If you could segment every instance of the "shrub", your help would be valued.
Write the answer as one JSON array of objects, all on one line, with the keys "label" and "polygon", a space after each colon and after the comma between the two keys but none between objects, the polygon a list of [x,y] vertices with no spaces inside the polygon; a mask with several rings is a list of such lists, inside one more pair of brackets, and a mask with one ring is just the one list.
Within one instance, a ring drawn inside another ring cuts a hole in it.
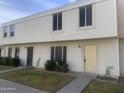
[{"label": "shrub", "polygon": [[51,60],[47,60],[47,62],[45,64],[45,69],[48,70],[54,71],[56,67],[56,62]]},{"label": "shrub", "polygon": [[6,58],[5,57],[1,57],[0,60],[0,65],[6,65]]},{"label": "shrub", "polygon": [[15,58],[5,57],[0,57],[0,65],[11,66],[16,67],[20,65],[20,59],[19,58]]},{"label": "shrub", "polygon": [[68,63],[67,65],[66,61],[60,60],[61,61],[56,61],[48,60],[45,64],[45,68],[46,70],[55,71],[64,72],[68,72],[69,71],[68,67]]},{"label": "shrub", "polygon": [[12,58],[8,57],[6,57],[5,60],[4,65],[9,66],[10,66],[11,62],[12,62]]},{"label": "shrub", "polygon": [[68,67],[68,63],[67,65],[66,61],[60,60],[61,61],[56,61],[56,70],[60,72],[68,72],[69,71]]},{"label": "shrub", "polygon": [[11,62],[11,66],[16,67],[20,65],[20,59],[18,58],[13,58]]}]

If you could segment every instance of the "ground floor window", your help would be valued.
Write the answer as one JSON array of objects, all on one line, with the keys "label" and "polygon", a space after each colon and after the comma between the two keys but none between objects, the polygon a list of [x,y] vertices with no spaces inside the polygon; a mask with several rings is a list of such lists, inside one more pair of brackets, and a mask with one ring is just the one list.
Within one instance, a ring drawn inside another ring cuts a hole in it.
[{"label": "ground floor window", "polygon": [[12,48],[8,48],[8,57],[12,57]]},{"label": "ground floor window", "polygon": [[15,49],[15,58],[19,58],[19,55],[20,49],[21,48],[17,47]]},{"label": "ground floor window", "polygon": [[51,48],[51,60],[54,60],[59,61],[57,60],[62,60],[66,61],[66,57],[67,53],[66,54],[67,48],[66,46],[54,46],[52,47]]}]

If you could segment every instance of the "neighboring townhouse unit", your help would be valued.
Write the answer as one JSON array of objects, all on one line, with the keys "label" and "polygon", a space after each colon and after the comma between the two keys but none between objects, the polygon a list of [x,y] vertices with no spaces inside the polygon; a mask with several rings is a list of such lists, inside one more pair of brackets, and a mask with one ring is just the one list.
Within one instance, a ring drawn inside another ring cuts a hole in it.
[{"label": "neighboring townhouse unit", "polygon": [[116,78],[120,76],[124,76],[124,38],[123,40],[124,34],[124,1],[122,0],[79,0],[75,2],[61,7],[60,7],[26,17],[2,24],[2,29],[0,37],[1,52],[1,56],[18,57],[21,59],[21,64],[28,66],[34,66],[39,68],[43,68],[46,61],[51,59],[54,60],[65,60],[68,62],[70,70],[74,71],[94,73],[100,75],[109,75]]}]

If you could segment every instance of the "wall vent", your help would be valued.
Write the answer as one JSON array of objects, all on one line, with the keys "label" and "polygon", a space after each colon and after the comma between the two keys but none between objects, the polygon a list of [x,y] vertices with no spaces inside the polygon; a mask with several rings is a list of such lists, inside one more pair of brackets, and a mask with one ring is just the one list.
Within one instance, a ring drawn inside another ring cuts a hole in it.
[{"label": "wall vent", "polygon": [[106,76],[108,77],[112,76],[113,68],[113,66],[107,66],[106,69]]}]

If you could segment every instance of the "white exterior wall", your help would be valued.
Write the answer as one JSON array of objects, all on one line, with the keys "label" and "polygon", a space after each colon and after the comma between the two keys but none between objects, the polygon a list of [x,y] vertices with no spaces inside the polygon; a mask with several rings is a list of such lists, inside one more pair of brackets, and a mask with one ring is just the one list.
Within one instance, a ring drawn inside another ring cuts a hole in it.
[{"label": "white exterior wall", "polygon": [[[51,12],[47,12],[42,14],[36,15],[22,19],[6,23],[1,26],[11,25],[9,24],[15,24],[15,36],[13,37],[2,38],[3,32],[1,32],[0,37],[0,44],[5,46],[3,46],[6,51],[7,52],[8,47],[12,47],[13,49],[13,58],[14,56],[15,47],[20,47],[20,57],[23,65],[26,65],[27,57],[27,48],[28,46],[32,46],[34,47],[33,62],[33,66],[37,66],[36,65],[38,58],[41,58],[40,63],[40,67],[43,68],[46,61],[46,60],[50,59],[50,48],[51,46],[66,45],[67,47],[67,59],[70,69],[74,71],[78,71],[83,72],[84,70],[83,46],[87,44],[96,44],[97,48],[97,56],[96,60],[97,64],[97,74],[104,75],[105,75],[107,66],[113,66],[113,69],[112,76],[118,76],[120,75],[119,60],[119,50],[118,39],[116,38],[112,38],[113,37],[117,37],[117,19],[116,4],[116,0],[87,0],[87,1],[77,4],[63,8],[57,8],[59,9]],[[79,28],[79,7],[87,5],[93,3],[93,26],[89,27]],[[58,32],[53,32],[52,29],[52,13],[62,12],[63,14],[63,24],[62,31]],[[110,38],[112,39],[104,39],[106,38]],[[2,55],[4,56],[4,52]],[[81,46],[82,48],[78,47]],[[3,52],[3,47],[2,50]]]},{"label": "white exterior wall", "polygon": [[[1,38],[2,39],[1,44],[10,44],[21,43],[42,42],[57,41],[76,40],[85,39],[98,38],[113,37],[117,36],[117,22],[116,17],[117,19],[116,12],[116,0],[90,0],[83,2],[71,6],[71,5],[65,8],[59,9],[55,11],[49,13],[49,12],[45,14],[42,14],[42,16],[35,17],[31,19],[30,17],[26,20],[18,23],[18,20],[17,23],[15,22],[16,31],[15,32],[15,37]],[[79,9],[78,7],[85,5],[93,3],[93,26],[89,27],[79,28]],[[52,14],[57,12],[61,12],[62,11],[63,13],[63,26],[62,31],[58,32],[53,32],[52,29]],[[11,23],[6,23],[1,26],[3,26],[15,23],[13,22],[9,22]],[[98,2],[93,2],[95,1],[100,1]]]},{"label": "white exterior wall", "polygon": [[[96,66],[97,70],[96,69],[97,74],[101,75],[105,75],[106,73],[106,67],[109,66],[113,66],[112,75],[114,77],[116,77],[120,75],[119,68],[119,59],[118,45],[116,37],[115,39],[106,39],[92,40],[76,41],[60,42],[46,43],[32,44],[18,45],[14,45],[12,46],[13,48],[17,46],[21,47],[20,48],[20,58],[22,59],[22,63],[25,65],[26,65],[27,57],[27,48],[28,46],[32,46],[34,47],[34,51],[33,56],[34,54],[33,61],[33,66],[40,67],[40,68],[44,68],[45,61],[50,59],[50,50],[51,46],[67,46],[67,61],[69,65],[70,70],[75,71],[83,72],[84,70],[84,62],[83,57],[84,53],[83,50],[83,46],[89,44],[96,44],[97,50],[96,49],[97,55],[96,61],[97,67]],[[36,65],[39,57],[40,58],[41,58],[40,62],[40,66],[38,66]]]},{"label": "white exterior wall", "polygon": [[119,46],[120,52],[119,50],[120,56],[120,74],[123,78],[124,76],[124,39],[122,37],[119,41]]}]

